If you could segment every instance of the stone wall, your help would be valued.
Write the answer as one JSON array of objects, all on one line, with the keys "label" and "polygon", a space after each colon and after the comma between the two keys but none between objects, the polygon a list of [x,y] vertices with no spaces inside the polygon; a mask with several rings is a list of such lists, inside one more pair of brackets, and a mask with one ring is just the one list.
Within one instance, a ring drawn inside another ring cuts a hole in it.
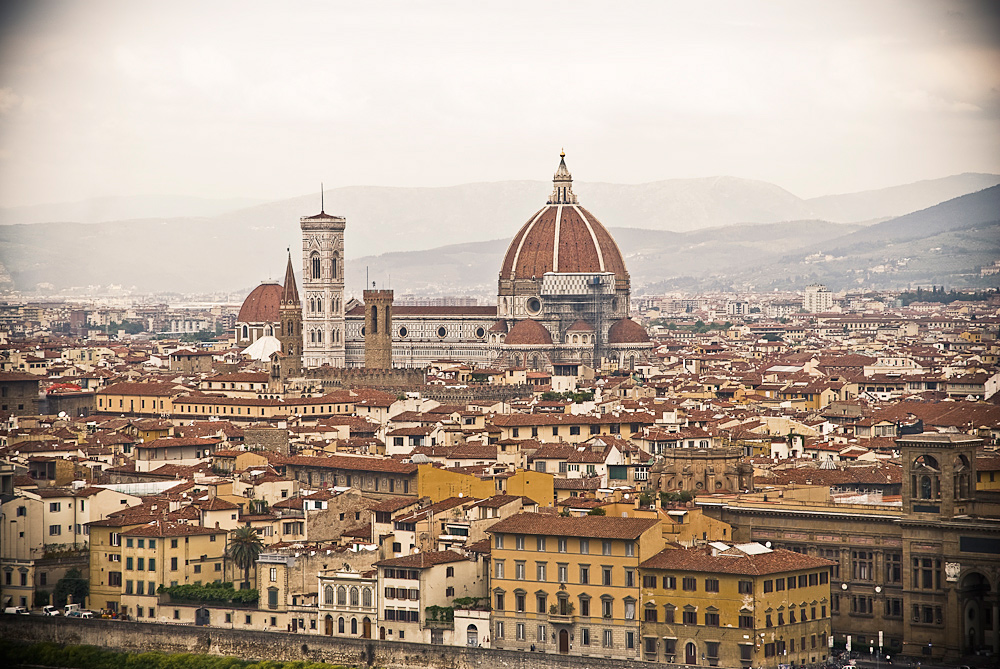
[{"label": "stone wall", "polygon": [[[597,664],[607,669],[649,669],[651,663],[489,649],[328,637],[309,634],[233,630],[177,625],[93,619],[92,620],[0,615],[0,634],[10,639],[32,642],[48,641],[62,644],[98,646],[104,648],[132,652],[158,651],[172,653],[188,652],[255,659],[319,661],[358,667],[378,667],[384,669],[410,669],[415,666],[433,669],[576,669]],[[679,667],[658,662],[661,667]]]}]

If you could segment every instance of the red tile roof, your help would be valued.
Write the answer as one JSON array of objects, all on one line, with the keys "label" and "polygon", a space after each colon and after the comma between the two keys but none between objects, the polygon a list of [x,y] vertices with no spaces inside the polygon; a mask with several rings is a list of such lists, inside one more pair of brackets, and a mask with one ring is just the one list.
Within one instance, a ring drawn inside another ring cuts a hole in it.
[{"label": "red tile roof", "polygon": [[601,516],[568,517],[534,513],[521,513],[509,517],[487,528],[489,533],[530,534],[552,536],[569,536],[608,539],[620,539],[633,540],[638,538],[641,534],[659,523],[658,519],[638,518],[624,518]]},{"label": "red tile roof", "polygon": [[822,558],[806,555],[783,549],[776,549],[766,553],[750,555],[734,548],[712,555],[713,549],[709,547],[698,547],[681,549],[666,549],[639,565],[640,569],[659,569],[679,571],[738,574],[756,576],[811,569],[825,569],[835,564]]}]

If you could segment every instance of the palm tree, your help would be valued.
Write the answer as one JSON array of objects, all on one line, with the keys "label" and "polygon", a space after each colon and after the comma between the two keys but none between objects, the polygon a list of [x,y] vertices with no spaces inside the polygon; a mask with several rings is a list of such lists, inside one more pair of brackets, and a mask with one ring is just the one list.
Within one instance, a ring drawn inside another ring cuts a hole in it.
[{"label": "palm tree", "polygon": [[248,526],[238,527],[232,534],[228,553],[236,566],[244,571],[244,582],[240,589],[249,589],[249,572],[254,565],[263,549],[263,545],[256,530]]}]

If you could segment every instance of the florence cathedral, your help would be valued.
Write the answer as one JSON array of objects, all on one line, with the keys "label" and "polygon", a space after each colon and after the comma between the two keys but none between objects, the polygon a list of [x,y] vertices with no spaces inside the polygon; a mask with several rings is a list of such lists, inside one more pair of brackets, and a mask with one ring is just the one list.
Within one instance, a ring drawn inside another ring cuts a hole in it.
[{"label": "florence cathedral", "polygon": [[[291,296],[299,300],[290,259],[284,285],[264,282],[245,299],[237,318],[237,344],[264,359],[278,349],[283,357],[293,356],[304,367],[365,367],[365,340],[380,329],[388,347],[391,332],[391,362],[388,367],[423,368],[437,361],[458,361],[477,368],[523,368],[572,375],[582,366],[599,367],[603,362],[627,370],[645,362],[653,346],[643,326],[630,319],[630,279],[620,249],[600,220],[580,205],[572,187],[572,178],[562,153],[548,201],[514,234],[500,266],[496,307],[428,307],[391,305],[391,291],[364,291],[371,305],[344,298],[344,218],[323,213],[299,219],[302,236],[302,286],[299,318],[291,317]],[[382,311],[372,300],[378,294]],[[298,351],[294,344],[302,335]]]}]

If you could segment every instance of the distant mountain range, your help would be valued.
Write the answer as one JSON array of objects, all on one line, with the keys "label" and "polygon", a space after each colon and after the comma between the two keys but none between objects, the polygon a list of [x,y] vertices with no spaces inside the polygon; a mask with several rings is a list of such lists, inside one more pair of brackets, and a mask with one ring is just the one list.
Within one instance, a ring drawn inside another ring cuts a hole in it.
[{"label": "distant mountain range", "polygon": [[[636,185],[574,184],[582,203],[612,230],[625,255],[635,286],[702,287],[806,281],[823,276],[832,286],[865,278],[857,273],[840,275],[827,255],[883,265],[904,248],[910,255],[909,267],[925,272],[968,272],[998,256],[994,238],[978,239],[995,205],[999,175],[966,174],[886,189],[803,200],[772,184],[729,177],[675,180]],[[41,222],[0,225],[0,287],[31,291],[41,283],[58,291],[72,286],[121,285],[143,291],[209,292],[250,288],[266,278],[282,278],[286,248],[301,249],[298,217],[317,213],[318,194],[213,213],[240,203],[189,199],[172,204],[123,199],[97,206],[90,203],[0,211],[0,221],[27,220],[59,212],[76,222]],[[543,182],[498,182],[439,188],[348,187],[326,191],[326,211],[347,217],[348,286],[360,291],[367,266],[369,278],[391,283],[398,293],[437,294],[493,293],[499,261],[512,234],[545,202],[551,185]],[[172,211],[203,211],[204,215],[93,222],[100,211],[124,213],[173,206]],[[914,281],[915,273],[895,265],[876,279]],[[887,238],[900,247],[888,254],[879,252]],[[954,199],[936,214],[939,202],[984,189],[988,190]],[[938,253],[942,262],[925,263],[923,257]]]}]

